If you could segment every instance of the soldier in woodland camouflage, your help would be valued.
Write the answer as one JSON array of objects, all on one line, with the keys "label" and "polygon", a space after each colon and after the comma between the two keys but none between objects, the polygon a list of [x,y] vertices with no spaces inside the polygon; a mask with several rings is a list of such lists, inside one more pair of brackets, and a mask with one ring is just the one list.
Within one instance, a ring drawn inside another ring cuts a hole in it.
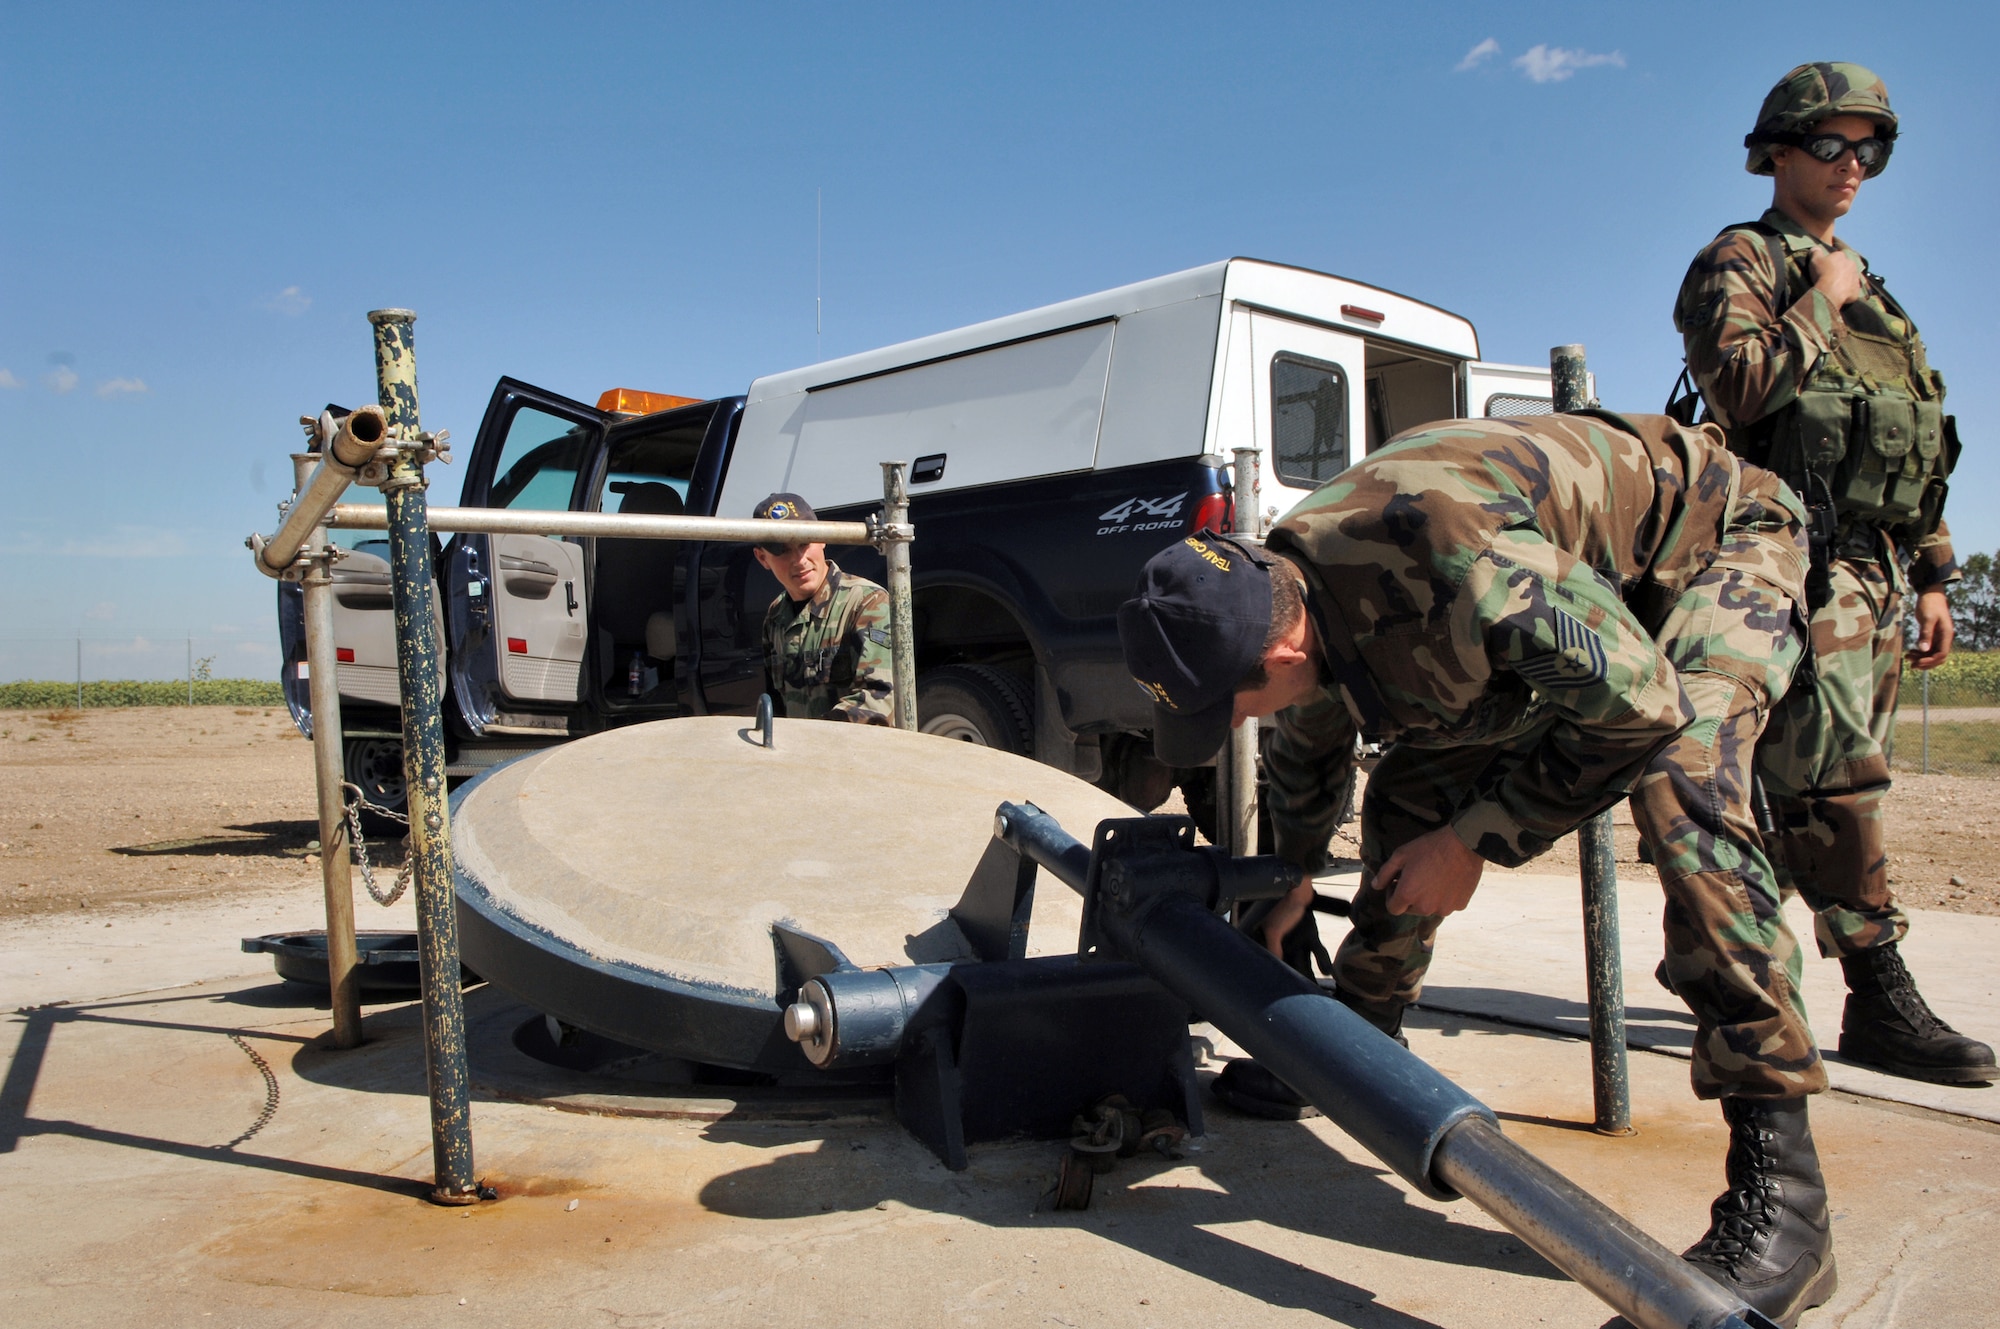
[{"label": "soldier in woodland camouflage", "polygon": [[[1206,532],[1156,555],[1119,617],[1128,669],[1155,700],[1155,750],[1167,765],[1199,765],[1246,716],[1276,716],[1266,763],[1277,852],[1300,870],[1299,886],[1264,922],[1264,940],[1276,954],[1307,912],[1353,765],[1356,733],[1389,745],[1368,783],[1362,814],[1362,883],[1334,967],[1338,997],[1394,1038],[1428,968],[1440,922],[1471,899],[1486,861],[1517,866],[1627,795],[1661,872],[1673,979],[1698,1020],[1693,1049],[1694,1090],[1789,1143],[1790,1181],[1761,1232],[1791,1258],[1771,1286],[1741,1286],[1745,1298],[1781,1322],[1832,1293],[1831,1237],[1803,1105],[1827,1083],[1797,988],[1798,956],[1751,813],[1751,767],[1761,724],[1802,656],[1803,510],[1776,477],[1737,461],[1715,429],[1685,429],[1665,417],[1595,414],[1455,422],[1404,435],[1323,486],[1280,521],[1261,553]],[[1267,1115],[1302,1115],[1303,1100],[1255,1063],[1234,1061],[1216,1083],[1226,1102]]]},{"label": "soldier in woodland camouflage", "polygon": [[1691,375],[1734,452],[1776,471],[1818,510],[1820,542],[1812,600],[1810,671],[1770,721],[1759,755],[1760,776],[1780,828],[1772,852],[1781,883],[1813,906],[1820,953],[1840,959],[1850,990],[1838,1043],[1841,1054],[1890,1073],[1943,1082],[1978,1083],[2000,1075],[1991,1047],[1948,1028],[1923,1002],[1897,950],[1909,922],[1889,887],[1882,813],[1904,650],[1904,606],[1915,595],[1915,667],[1934,668],[1952,649],[1953,626],[1944,587],[1959,576],[1943,514],[1947,477],[1959,451],[1953,420],[1943,412],[1944,387],[1909,316],[1857,254],[1833,234],[1863,181],[1885,168],[1899,128],[1880,79],[1857,64],[1821,63],[1794,68],[1768,95],[1746,144],[1748,171],[1774,176],[1773,205],[1758,221],[1728,227],[1694,259],[1674,307]]},{"label": "soldier in woodland camouflage", "polygon": [[[768,691],[785,716],[893,725],[893,670],[890,646],[890,599],[878,584],[846,573],[825,557],[823,543],[757,545],[753,557],[779,580],[784,592],[769,605],[762,626]],[[806,502],[793,494],[771,494],[752,514],[759,519],[812,521],[816,515]]]}]

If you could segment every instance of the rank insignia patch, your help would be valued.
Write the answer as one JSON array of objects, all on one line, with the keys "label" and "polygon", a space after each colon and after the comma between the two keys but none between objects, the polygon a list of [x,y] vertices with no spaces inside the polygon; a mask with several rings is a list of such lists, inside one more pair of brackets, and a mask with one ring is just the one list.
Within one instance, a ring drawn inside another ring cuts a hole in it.
[{"label": "rank insignia patch", "polygon": [[1551,611],[1556,646],[1552,653],[1531,656],[1517,663],[1514,670],[1535,685],[1550,689],[1575,690],[1604,682],[1609,674],[1602,640],[1578,618],[1558,608]]}]

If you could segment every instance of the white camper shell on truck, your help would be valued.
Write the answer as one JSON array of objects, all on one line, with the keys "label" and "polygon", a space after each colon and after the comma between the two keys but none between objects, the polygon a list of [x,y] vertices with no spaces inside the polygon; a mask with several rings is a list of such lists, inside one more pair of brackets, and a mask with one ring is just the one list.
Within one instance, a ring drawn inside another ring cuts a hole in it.
[{"label": "white camper shell on truck", "polygon": [[[1398,432],[1447,418],[1548,413],[1551,395],[1547,370],[1483,363],[1471,322],[1430,305],[1358,282],[1274,263],[1234,259],[753,381],[744,397],[659,400],[670,407],[634,416],[614,392],[593,407],[508,378],[498,384],[466,466],[462,505],[745,516],[772,491],[798,492],[831,520],[862,518],[880,502],[882,460],[910,462],[919,723],[927,730],[1027,754],[1104,784],[1132,805],[1151,808],[1179,781],[1197,808],[1208,772],[1171,771],[1152,761],[1148,702],[1123,668],[1114,615],[1153,552],[1202,526],[1229,527],[1228,470],[1234,448],[1260,449],[1263,515],[1271,518]],[[741,545],[459,535],[444,547],[451,773],[467,775],[513,752],[621,724],[687,714],[751,712],[766,687],[759,626],[779,587]],[[395,804],[400,764],[386,602],[375,562],[358,558],[334,576],[350,775],[377,801]],[[288,698],[305,724],[304,647],[296,588],[279,588]],[[881,579],[873,550],[832,551],[849,572]]]},{"label": "white camper shell on truck", "polygon": [[[1473,324],[1439,308],[1362,283],[1294,267],[1238,258],[757,380],[751,384],[718,515],[743,516],[769,491],[790,490],[825,508],[869,501],[880,489],[872,458],[916,459],[912,493],[933,493],[1037,477],[1204,456],[1228,460],[1236,447],[1261,448],[1266,506],[1279,512],[1394,434],[1437,420],[1465,416],[1547,414],[1552,408],[1547,369],[1482,363]],[[1130,530],[1164,518],[1141,510],[1124,523]]]}]

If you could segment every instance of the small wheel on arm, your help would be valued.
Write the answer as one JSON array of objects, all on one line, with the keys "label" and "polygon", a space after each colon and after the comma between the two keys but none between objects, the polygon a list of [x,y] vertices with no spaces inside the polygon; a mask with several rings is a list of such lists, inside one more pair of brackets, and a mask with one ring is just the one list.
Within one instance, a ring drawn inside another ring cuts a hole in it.
[{"label": "small wheel on arm", "polygon": [[1011,675],[985,665],[954,664],[927,671],[917,681],[917,708],[920,731],[1028,757],[1033,751],[1032,709],[1024,688]]}]

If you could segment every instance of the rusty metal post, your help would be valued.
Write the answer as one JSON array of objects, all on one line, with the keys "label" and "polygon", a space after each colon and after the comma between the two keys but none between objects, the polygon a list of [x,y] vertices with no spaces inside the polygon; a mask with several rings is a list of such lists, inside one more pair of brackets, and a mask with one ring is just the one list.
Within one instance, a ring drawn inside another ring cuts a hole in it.
[{"label": "rusty metal post", "polygon": [[414,312],[390,309],[367,315],[374,328],[379,401],[390,425],[397,456],[382,484],[387,513],[404,741],[404,760],[416,902],[435,1181],[431,1201],[449,1205],[475,1204],[482,1197],[473,1172],[465,1018],[449,833],[445,750],[442,729],[443,656],[438,636],[412,331]]},{"label": "rusty metal post", "polygon": [[[1608,810],[1588,820],[1579,831],[1595,1128],[1606,1135],[1632,1134],[1621,946],[1612,815]],[[1584,346],[1575,344],[1551,348],[1550,361],[1555,411],[1563,414],[1591,406]]]},{"label": "rusty metal post", "polygon": [[905,479],[905,462],[883,462],[884,506],[880,522],[876,527],[876,543],[884,553],[891,608],[891,642],[893,669],[895,725],[911,732],[918,729],[916,694],[910,547],[913,537],[909,521],[909,503]]},{"label": "rusty metal post", "polygon": [[[1228,825],[1223,845],[1237,858],[1259,853],[1257,779],[1258,749],[1258,722],[1253,717],[1230,731],[1222,759],[1228,763],[1228,778],[1218,788],[1218,823],[1226,808]],[[1263,532],[1260,473],[1261,448],[1240,447],[1233,450],[1234,463],[1232,475],[1233,534],[1249,543],[1261,544]]]},{"label": "rusty metal post", "polygon": [[[361,1044],[363,1037],[359,999],[359,980],[348,832],[344,794],[343,736],[338,691],[331,580],[334,557],[327,527],[315,528],[308,540],[308,568],[301,579],[324,901],[334,1046],[348,1050]],[[320,456],[310,453],[293,454],[297,493],[302,496]]]}]

